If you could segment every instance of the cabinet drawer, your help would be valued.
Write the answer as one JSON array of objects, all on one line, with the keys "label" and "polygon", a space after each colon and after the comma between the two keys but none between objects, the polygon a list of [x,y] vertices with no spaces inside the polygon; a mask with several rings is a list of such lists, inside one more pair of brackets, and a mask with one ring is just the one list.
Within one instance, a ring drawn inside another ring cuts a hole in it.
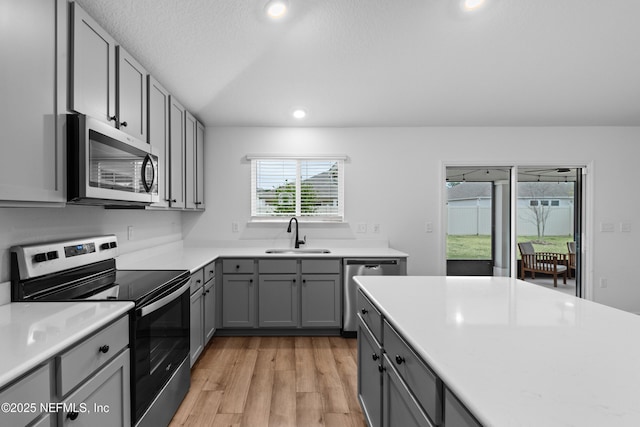
[{"label": "cabinet drawer", "polygon": [[436,425],[440,424],[442,420],[442,387],[441,383],[429,367],[427,367],[396,332],[386,320],[384,322],[384,348],[391,362],[403,380],[414,395],[425,412]]},{"label": "cabinet drawer", "polygon": [[481,425],[469,412],[465,407],[451,392],[451,391],[445,388],[445,395],[444,414],[447,421],[447,425],[453,425],[463,427],[481,427]]},{"label": "cabinet drawer", "polygon": [[253,259],[224,259],[222,263],[223,273],[226,274],[233,273],[246,274],[250,274],[254,272],[254,263]]},{"label": "cabinet drawer", "polygon": [[380,312],[375,308],[364,294],[358,289],[356,310],[359,315],[378,341],[379,343],[383,343],[382,326],[382,317]]},{"label": "cabinet drawer", "polygon": [[0,424],[10,426],[17,426],[26,425],[35,419],[41,414],[40,405],[51,401],[50,392],[50,369],[48,364],[28,374],[16,383],[7,388],[0,393],[0,401],[3,403],[16,404],[35,403],[37,407],[33,408],[29,407],[28,410],[17,410],[14,412],[3,412],[0,416]]},{"label": "cabinet drawer", "polygon": [[211,280],[215,277],[215,261],[213,261],[205,266],[204,268],[205,282],[209,282]]},{"label": "cabinet drawer", "polygon": [[190,292],[192,294],[198,290],[199,289],[201,289],[204,284],[204,271],[201,269],[190,275],[192,276],[191,277]]},{"label": "cabinet drawer", "polygon": [[297,259],[283,259],[275,260],[271,259],[269,260],[258,260],[258,272],[262,274],[266,273],[269,274],[295,274],[297,271]]},{"label": "cabinet drawer", "polygon": [[63,396],[88,377],[116,355],[129,344],[129,318],[125,316],[111,325],[91,336],[71,349],[56,358],[59,378],[58,385],[58,395]]},{"label": "cabinet drawer", "polygon": [[303,259],[301,262],[301,272],[304,274],[339,274],[341,269],[341,264],[339,259]]}]

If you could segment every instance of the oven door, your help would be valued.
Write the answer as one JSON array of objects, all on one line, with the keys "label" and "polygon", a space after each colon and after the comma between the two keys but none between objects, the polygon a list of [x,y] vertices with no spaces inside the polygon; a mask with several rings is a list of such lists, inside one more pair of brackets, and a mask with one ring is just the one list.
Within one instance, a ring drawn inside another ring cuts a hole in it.
[{"label": "oven door", "polygon": [[139,420],[182,362],[189,357],[189,345],[190,309],[189,298],[190,278],[173,286],[153,300],[136,310],[132,334],[133,357],[132,366],[132,394],[134,417],[134,423]]}]

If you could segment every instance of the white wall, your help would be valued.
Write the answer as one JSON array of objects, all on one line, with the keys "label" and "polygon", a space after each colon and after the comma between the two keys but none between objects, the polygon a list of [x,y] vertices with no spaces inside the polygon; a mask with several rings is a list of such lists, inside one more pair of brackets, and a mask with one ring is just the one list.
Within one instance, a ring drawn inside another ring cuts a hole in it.
[{"label": "white wall", "polygon": [[[119,244],[119,253],[125,253],[151,246],[182,239],[181,212],[132,210],[109,210],[98,207],[76,206],[68,206],[63,208],[0,208],[0,282],[10,280],[10,261],[9,248],[14,245],[102,234],[116,234]],[[133,240],[127,240],[127,226],[134,226]]]},{"label": "white wall", "polygon": [[[359,239],[388,239],[391,246],[410,254],[408,273],[416,275],[444,274],[442,214],[443,163],[468,163],[489,166],[509,164],[530,165],[593,165],[591,172],[594,176],[592,229],[586,231],[593,235],[593,262],[591,266],[596,284],[600,278],[608,279],[608,288],[595,287],[593,297],[597,301],[631,311],[640,312],[640,289],[635,268],[640,222],[632,213],[640,211],[640,197],[633,196],[637,164],[640,151],[640,128],[561,127],[539,128],[437,128],[207,128],[205,153],[207,212],[183,214],[183,233],[187,240],[229,240],[259,238],[286,239],[285,225],[267,226],[248,225],[250,206],[250,164],[244,160],[244,155],[261,153],[314,154],[347,154],[350,160],[345,164],[345,214],[348,226],[328,225],[324,227],[301,225],[301,233],[307,234],[310,242],[325,237]],[[605,233],[599,231],[600,222],[632,223],[632,231]],[[368,223],[367,234],[353,233],[358,222]],[[240,222],[240,232],[233,234],[231,224],[234,220]],[[381,225],[380,235],[371,233],[374,222]],[[425,233],[425,222],[433,222],[433,233]]]}]

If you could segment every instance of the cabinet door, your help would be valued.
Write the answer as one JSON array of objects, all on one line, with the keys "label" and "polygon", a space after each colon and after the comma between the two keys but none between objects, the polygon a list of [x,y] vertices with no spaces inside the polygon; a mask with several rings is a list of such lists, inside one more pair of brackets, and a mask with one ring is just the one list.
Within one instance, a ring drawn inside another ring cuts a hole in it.
[{"label": "cabinet door", "polygon": [[[394,427],[398,426],[409,427],[431,427],[433,426],[416,401],[413,397],[393,366],[386,353],[383,358],[385,367],[383,375],[383,427]],[[446,425],[455,426],[458,424],[451,423]]]},{"label": "cabinet door", "polygon": [[270,274],[259,276],[259,290],[258,295],[259,303],[258,310],[260,327],[298,327],[298,313],[299,309],[298,300],[298,290],[297,275],[285,274],[287,275],[277,275]]},{"label": "cabinet door", "polygon": [[251,328],[255,327],[255,296],[254,275],[248,275],[242,274],[234,275],[223,275],[222,290],[222,306],[223,328]]},{"label": "cabinet door", "polygon": [[382,349],[369,330],[359,317],[358,322],[357,341],[358,347],[357,382],[358,398],[369,427],[380,427],[382,419],[382,377],[381,373],[382,367]]},{"label": "cabinet door", "polygon": [[215,331],[215,280],[213,279],[205,284],[204,291],[204,345],[206,345],[212,337]]},{"label": "cabinet door", "polygon": [[[0,200],[23,202],[65,202],[63,167],[64,127],[64,113],[66,109],[66,61],[58,58],[67,58],[67,2],[59,0],[3,0],[0,29],[0,55],[2,63],[0,67],[0,121],[2,152],[0,159]],[[2,203],[6,206],[13,203]]]},{"label": "cabinet door", "polygon": [[117,46],[117,115],[119,128],[130,135],[143,141],[147,142],[147,71],[121,46]]},{"label": "cabinet door", "polygon": [[205,127],[199,122],[197,122],[196,135],[196,208],[204,210],[205,208],[205,204],[204,187],[205,183],[204,168],[204,145]]},{"label": "cabinet door", "polygon": [[152,206],[157,207],[169,207],[169,161],[170,155],[169,151],[170,147],[169,142],[169,93],[152,76],[148,76],[148,141],[153,148],[156,155],[158,155],[158,168],[159,174],[158,185],[158,189],[160,201]]},{"label": "cabinet door", "polygon": [[203,336],[203,297],[202,288],[201,288],[191,295],[190,300],[190,366],[193,366],[198,357],[202,352],[204,347]]},{"label": "cabinet door", "polygon": [[[130,369],[129,350],[127,349],[87,381],[75,392],[62,402],[66,408],[73,408],[74,403],[79,410],[66,412],[58,414],[58,426],[88,426],[94,427],[131,426],[130,399]],[[81,404],[85,404],[86,413],[82,411]]]},{"label": "cabinet door", "polygon": [[185,147],[185,108],[171,96],[170,99],[169,122],[170,148],[169,166],[170,168],[170,189],[169,191],[170,207],[179,208],[185,208],[185,187],[184,183]]},{"label": "cabinet door", "polygon": [[90,116],[115,126],[115,89],[116,79],[115,40],[75,2],[71,4],[72,21],[72,57],[70,109]]},{"label": "cabinet door", "polygon": [[444,415],[447,426],[466,427],[481,427],[481,425],[457,398],[452,394],[450,390],[445,388],[444,409]]},{"label": "cabinet door", "polygon": [[186,208],[190,209],[194,209],[197,207],[196,202],[197,195],[196,182],[196,133],[197,121],[191,113],[187,112],[185,114],[185,147],[186,159],[185,164]]},{"label": "cabinet door", "polygon": [[341,284],[339,275],[327,274],[319,274],[317,275],[302,275],[301,305],[302,321],[302,327],[341,327]]}]

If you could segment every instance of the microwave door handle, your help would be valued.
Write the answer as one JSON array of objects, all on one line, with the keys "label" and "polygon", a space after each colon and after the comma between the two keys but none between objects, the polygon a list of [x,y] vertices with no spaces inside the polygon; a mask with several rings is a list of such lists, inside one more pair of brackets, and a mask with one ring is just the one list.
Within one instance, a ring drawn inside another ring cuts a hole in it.
[{"label": "microwave door handle", "polygon": [[140,308],[139,312],[141,317],[153,312],[165,306],[181,296],[189,287],[190,289],[191,279],[188,282],[177,290],[166,296],[144,307]]},{"label": "microwave door handle", "polygon": [[[141,172],[141,176],[143,187],[148,194],[151,190],[152,186],[155,181],[155,175],[156,177],[155,169],[151,155],[147,154],[142,164]],[[147,182],[146,177],[146,169],[149,164],[151,165],[152,175],[151,183]]]}]

